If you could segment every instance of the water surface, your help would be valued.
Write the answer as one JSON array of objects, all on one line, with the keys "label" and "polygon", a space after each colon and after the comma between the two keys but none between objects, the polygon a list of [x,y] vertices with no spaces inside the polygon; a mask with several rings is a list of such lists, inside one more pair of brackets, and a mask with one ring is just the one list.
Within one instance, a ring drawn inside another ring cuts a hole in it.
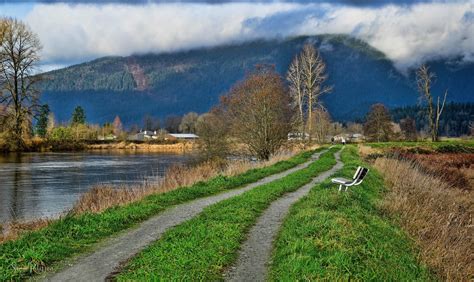
[{"label": "water surface", "polygon": [[174,164],[186,163],[191,159],[190,155],[167,153],[141,153],[121,152],[117,151],[113,153],[87,152],[73,153],[28,153],[0,155],[0,223],[14,219],[29,219],[55,216],[70,208],[80,195],[92,188],[93,184],[104,183],[117,185],[126,184],[135,184],[153,180],[162,176],[168,167]]}]

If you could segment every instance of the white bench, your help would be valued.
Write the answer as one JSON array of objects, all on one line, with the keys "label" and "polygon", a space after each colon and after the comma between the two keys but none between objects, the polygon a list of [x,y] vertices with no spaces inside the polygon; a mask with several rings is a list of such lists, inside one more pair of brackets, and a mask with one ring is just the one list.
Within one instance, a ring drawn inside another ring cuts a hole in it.
[{"label": "white bench", "polygon": [[339,184],[339,191],[341,191],[343,186],[345,186],[345,190],[346,192],[348,187],[360,185],[366,176],[369,170],[369,169],[359,166],[356,171],[352,179],[352,180],[344,178],[334,178],[330,181],[335,184]]}]

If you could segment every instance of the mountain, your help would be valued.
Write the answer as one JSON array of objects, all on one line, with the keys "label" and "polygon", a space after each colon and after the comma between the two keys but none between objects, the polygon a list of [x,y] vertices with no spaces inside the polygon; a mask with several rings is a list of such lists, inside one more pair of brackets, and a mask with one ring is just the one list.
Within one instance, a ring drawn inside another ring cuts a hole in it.
[{"label": "mountain", "polygon": [[[223,94],[257,64],[274,64],[281,74],[285,74],[292,59],[308,41],[319,48],[326,63],[329,77],[328,84],[334,87],[333,92],[324,96],[323,101],[335,120],[345,121],[364,116],[371,104],[380,102],[392,108],[415,104],[418,98],[413,72],[402,75],[382,53],[363,42],[344,35],[325,35],[312,37],[301,37],[283,40],[261,41],[165,54],[134,55],[127,57],[105,57],[89,62],[46,73],[47,80],[41,86],[43,92],[42,101],[49,104],[59,121],[68,121],[75,106],[80,105],[85,108],[89,122],[100,123],[111,122],[117,114],[126,125],[141,124],[143,117],[147,114],[161,118],[174,114],[180,115],[190,111],[205,112],[219,101],[219,96]],[[433,92],[440,94],[449,89],[449,101],[460,102],[474,102],[474,64],[464,65],[453,60],[430,62],[438,77]]]}]

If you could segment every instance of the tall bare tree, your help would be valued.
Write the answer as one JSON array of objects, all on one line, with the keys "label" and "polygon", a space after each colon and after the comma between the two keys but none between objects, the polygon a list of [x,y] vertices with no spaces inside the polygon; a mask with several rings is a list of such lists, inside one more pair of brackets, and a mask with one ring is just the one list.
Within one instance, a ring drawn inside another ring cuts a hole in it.
[{"label": "tall bare tree", "polygon": [[322,85],[327,79],[326,70],[326,66],[318,50],[311,44],[306,44],[303,48],[303,50],[300,56],[303,77],[304,93],[306,95],[308,112],[307,117],[307,127],[310,131],[313,127],[312,125],[313,119],[313,112],[320,102],[319,100],[321,95],[332,91],[332,87]]},{"label": "tall bare tree", "polygon": [[39,107],[38,98],[40,93],[35,87],[42,77],[34,73],[39,60],[39,53],[41,49],[40,42],[36,34],[33,33],[27,25],[15,19],[7,18],[2,18],[0,24],[0,103],[10,110],[12,116],[11,137],[14,148],[18,150],[23,148],[24,142],[23,138],[25,133],[24,124],[29,121]]},{"label": "tall bare tree", "polygon": [[433,98],[431,91],[432,83],[436,77],[435,73],[431,72],[428,66],[423,65],[416,71],[417,83],[418,89],[422,100],[426,101],[427,105],[427,112],[430,130],[431,138],[433,142],[438,141],[439,137],[439,120],[444,108],[448,92],[446,89],[442,103],[441,103],[440,97],[437,98],[437,102],[436,106],[434,105]]},{"label": "tall bare tree", "polygon": [[296,118],[296,124],[302,137],[306,136],[305,135],[306,124],[304,111],[306,104],[306,97],[304,89],[304,78],[300,55],[296,55],[291,64],[287,73],[287,80],[289,83],[289,87],[291,99],[293,104],[298,111]]}]

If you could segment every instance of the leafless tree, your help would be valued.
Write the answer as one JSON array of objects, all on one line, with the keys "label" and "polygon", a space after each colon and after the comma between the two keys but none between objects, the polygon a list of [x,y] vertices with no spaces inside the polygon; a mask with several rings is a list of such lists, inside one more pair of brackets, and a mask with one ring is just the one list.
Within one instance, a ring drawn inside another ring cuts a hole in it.
[{"label": "leafless tree", "polygon": [[403,134],[404,139],[408,141],[415,141],[417,140],[417,136],[416,121],[413,119],[409,117],[406,118],[401,120],[400,121],[400,128]]},{"label": "leafless tree", "polygon": [[285,86],[280,76],[275,72],[274,68],[264,66],[258,68],[247,76],[245,80],[236,84],[227,95],[222,97],[220,108],[230,125],[230,130],[234,138],[238,140],[249,148],[250,152],[257,156],[259,159],[266,160],[281,147],[287,139],[291,127],[292,113],[290,105],[290,98]]},{"label": "leafless tree", "polygon": [[448,93],[446,89],[442,103],[441,104],[440,97],[437,98],[437,102],[436,107],[433,103],[433,97],[431,92],[431,88],[433,81],[436,77],[434,73],[430,71],[428,66],[423,65],[416,71],[417,80],[417,84],[420,95],[422,99],[426,101],[428,109],[427,113],[431,135],[432,142],[438,141],[439,137],[439,131],[438,133],[439,123],[440,117],[443,111]]},{"label": "leafless tree", "polygon": [[199,137],[197,142],[199,154],[204,160],[223,160],[228,154],[230,149],[230,145],[228,133],[228,124],[226,123],[224,118],[217,113],[211,112],[199,116],[196,125],[196,130]]},{"label": "leafless tree", "polygon": [[304,110],[306,105],[306,97],[304,89],[303,69],[302,68],[301,59],[298,54],[293,60],[289,68],[287,75],[287,79],[289,83],[289,87],[291,99],[293,104],[298,111],[298,113],[296,116],[296,124],[302,137],[305,135],[305,130],[306,126]]},{"label": "leafless tree", "polygon": [[188,114],[184,115],[179,126],[179,130],[184,133],[196,133],[196,124],[199,116],[197,113],[193,112],[189,112]]},{"label": "leafless tree", "polygon": [[328,112],[324,107],[320,106],[314,110],[313,115],[314,120],[313,125],[313,129],[309,131],[314,133],[315,140],[319,143],[324,143],[329,132],[331,125],[331,120]]},{"label": "leafless tree", "polygon": [[308,123],[307,125],[308,129],[312,129],[313,116],[313,112],[320,102],[320,96],[324,94],[332,91],[332,87],[322,85],[327,79],[326,70],[326,66],[318,50],[311,44],[306,44],[303,48],[303,50],[300,56],[303,79],[304,94],[306,95],[308,112],[307,117]]},{"label": "leafless tree", "polygon": [[12,117],[11,136],[14,148],[18,150],[23,148],[24,143],[23,139],[25,132],[24,126],[25,122],[29,121],[36,111],[39,105],[38,101],[39,93],[35,86],[42,79],[41,76],[35,74],[36,67],[39,61],[39,54],[41,47],[38,37],[30,29],[27,25],[15,19],[4,18],[0,20],[0,82],[0,104],[3,104],[7,109],[11,110]]},{"label": "leafless tree", "polygon": [[113,131],[115,136],[117,136],[121,135],[123,131],[123,126],[120,117],[118,115],[114,118],[113,125]]},{"label": "leafless tree", "polygon": [[384,141],[388,141],[392,138],[394,134],[392,124],[392,119],[387,108],[382,104],[375,104],[371,106],[371,111],[367,114],[366,121],[364,125],[364,133],[370,140],[380,142]]}]

